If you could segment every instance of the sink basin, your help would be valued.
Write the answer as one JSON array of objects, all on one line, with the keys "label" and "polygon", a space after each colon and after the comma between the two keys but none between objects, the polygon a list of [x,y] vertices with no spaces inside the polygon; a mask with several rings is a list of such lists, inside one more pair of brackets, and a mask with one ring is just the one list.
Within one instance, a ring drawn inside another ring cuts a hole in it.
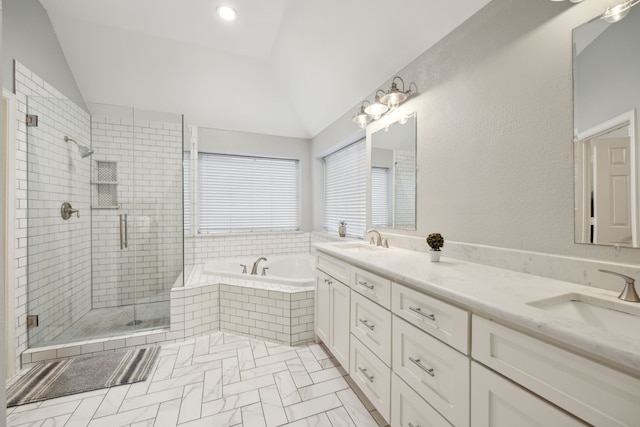
[{"label": "sink basin", "polygon": [[371,253],[374,252],[385,250],[384,248],[364,243],[352,242],[354,243],[343,243],[335,245],[337,248],[351,252]]},{"label": "sink basin", "polygon": [[528,303],[528,305],[601,329],[620,335],[637,337],[640,329],[640,304],[622,302],[614,298],[608,299],[577,293],[571,293]]}]

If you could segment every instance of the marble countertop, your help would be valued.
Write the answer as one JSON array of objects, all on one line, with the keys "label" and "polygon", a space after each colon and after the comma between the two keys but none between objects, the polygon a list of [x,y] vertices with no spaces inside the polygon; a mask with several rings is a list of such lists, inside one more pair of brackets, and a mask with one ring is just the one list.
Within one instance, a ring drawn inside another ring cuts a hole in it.
[{"label": "marble countertop", "polygon": [[595,360],[640,377],[640,331],[626,328],[619,333],[614,333],[532,306],[527,303],[571,293],[578,293],[632,306],[632,310],[638,310],[638,304],[619,301],[616,292],[458,260],[442,257],[440,262],[429,262],[429,254],[397,248],[365,250],[359,251],[346,248],[354,243],[317,243],[313,246],[319,251],[343,260],[349,263],[408,286],[444,299],[483,317],[505,324],[574,351]]}]

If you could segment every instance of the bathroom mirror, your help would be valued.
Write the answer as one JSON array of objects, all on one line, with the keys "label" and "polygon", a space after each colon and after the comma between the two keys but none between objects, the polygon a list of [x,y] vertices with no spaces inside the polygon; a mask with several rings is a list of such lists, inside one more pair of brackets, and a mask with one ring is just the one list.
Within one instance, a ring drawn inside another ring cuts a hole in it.
[{"label": "bathroom mirror", "polygon": [[371,222],[372,227],[388,228],[407,230],[416,230],[416,113],[400,117],[400,119],[373,133],[371,137]]},{"label": "bathroom mirror", "polygon": [[575,225],[575,242],[580,243],[640,248],[640,151],[637,126],[637,110],[640,106],[640,57],[637,53],[640,39],[640,7],[633,7],[625,18],[613,24],[597,18],[573,30],[574,131]]}]

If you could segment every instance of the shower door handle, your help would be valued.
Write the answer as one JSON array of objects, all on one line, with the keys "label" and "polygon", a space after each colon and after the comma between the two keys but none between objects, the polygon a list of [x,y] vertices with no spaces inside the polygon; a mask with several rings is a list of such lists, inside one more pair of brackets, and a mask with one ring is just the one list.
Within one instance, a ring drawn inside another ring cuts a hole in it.
[{"label": "shower door handle", "polygon": [[128,248],[128,221],[127,214],[120,214],[120,248],[121,250],[127,248]]}]

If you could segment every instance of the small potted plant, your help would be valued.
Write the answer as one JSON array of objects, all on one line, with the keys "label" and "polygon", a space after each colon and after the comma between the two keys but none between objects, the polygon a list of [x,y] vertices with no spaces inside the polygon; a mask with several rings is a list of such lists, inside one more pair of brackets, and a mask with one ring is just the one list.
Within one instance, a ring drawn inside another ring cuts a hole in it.
[{"label": "small potted plant", "polygon": [[441,249],[444,245],[444,239],[440,233],[433,233],[426,236],[426,241],[430,248],[429,253],[430,260],[433,262],[439,262],[441,253]]},{"label": "small potted plant", "polygon": [[338,230],[340,238],[341,237],[346,237],[346,225],[347,225],[346,221],[343,220],[339,222],[339,226]]}]

